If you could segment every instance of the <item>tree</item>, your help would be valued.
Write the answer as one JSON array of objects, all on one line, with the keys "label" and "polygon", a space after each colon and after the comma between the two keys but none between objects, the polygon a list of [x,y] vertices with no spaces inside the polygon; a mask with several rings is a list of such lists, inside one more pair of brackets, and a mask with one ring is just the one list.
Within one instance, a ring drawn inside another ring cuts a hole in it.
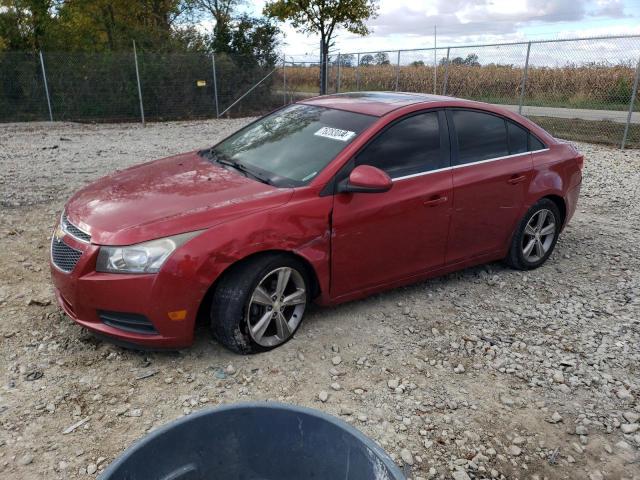
[{"label": "tree", "polygon": [[[130,50],[134,39],[141,48],[163,50],[180,49],[183,35],[175,35],[179,31],[178,20],[186,10],[184,0],[0,0],[0,43],[10,50],[87,51],[91,52],[109,50]],[[190,34],[191,39],[195,39],[195,31]]]},{"label": "tree", "polygon": [[187,0],[190,11],[197,14],[204,14],[213,18],[214,22],[213,35],[213,43],[212,47],[215,52],[224,53],[232,53],[228,50],[232,40],[232,22],[236,9],[245,3],[245,0]]},{"label": "tree", "polygon": [[369,54],[365,54],[367,55],[363,55],[360,60],[360,65],[363,66],[368,66],[374,64],[375,59],[374,59],[373,55]]},{"label": "tree", "polygon": [[6,49],[13,50],[38,50],[47,46],[48,35],[53,22],[54,4],[53,0],[0,0],[0,38]]},{"label": "tree", "polygon": [[478,54],[468,54],[466,58],[458,57],[453,58],[450,63],[454,65],[472,66],[475,67],[480,66],[478,59]]},{"label": "tree", "polygon": [[355,57],[353,54],[342,54],[338,56],[336,60],[336,64],[338,64],[343,67],[352,67],[354,63]]},{"label": "tree", "polygon": [[325,95],[328,52],[333,43],[336,28],[343,28],[352,33],[364,36],[370,33],[365,23],[368,19],[376,16],[377,8],[377,0],[268,0],[264,8],[264,13],[267,17],[276,19],[280,21],[290,21],[293,27],[303,33],[320,34],[321,48],[320,60],[321,66],[320,93]]},{"label": "tree", "polygon": [[424,61],[420,60],[418,60],[410,63],[411,66],[416,67],[425,66],[425,65]]},{"label": "tree", "polygon": [[385,52],[379,52],[375,54],[374,59],[376,65],[389,65],[390,63],[389,57],[387,53]]},{"label": "tree", "polygon": [[261,19],[253,18],[247,15],[242,15],[234,22],[229,49],[231,53],[244,57],[246,60],[261,66],[274,66],[277,60],[277,55],[275,51],[277,40],[278,28],[267,19]]}]

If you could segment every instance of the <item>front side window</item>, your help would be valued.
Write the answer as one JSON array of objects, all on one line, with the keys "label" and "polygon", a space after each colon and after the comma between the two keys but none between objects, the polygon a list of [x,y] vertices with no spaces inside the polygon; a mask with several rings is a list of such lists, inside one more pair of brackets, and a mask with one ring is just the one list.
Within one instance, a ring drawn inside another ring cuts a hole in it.
[{"label": "front side window", "polygon": [[440,131],[439,112],[426,112],[403,119],[386,129],[356,156],[355,165],[369,165],[379,168],[384,171],[392,178],[396,178],[446,167],[448,166],[448,157],[444,152]]},{"label": "front side window", "polygon": [[460,110],[452,110],[451,114],[454,124],[457,138],[458,152],[457,164],[465,164],[500,157],[509,155],[506,126],[503,118],[493,115],[476,111]]},{"label": "front side window", "polygon": [[299,186],[308,183],[366,128],[376,121],[377,117],[334,109],[301,104],[296,104],[284,108],[250,125],[223,141],[211,150],[211,158],[233,164],[276,186]]}]

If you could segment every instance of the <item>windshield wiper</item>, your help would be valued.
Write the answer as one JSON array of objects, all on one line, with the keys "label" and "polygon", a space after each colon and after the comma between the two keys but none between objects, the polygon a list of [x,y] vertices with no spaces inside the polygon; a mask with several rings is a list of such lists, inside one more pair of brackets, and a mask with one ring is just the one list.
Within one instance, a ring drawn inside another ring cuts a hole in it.
[{"label": "windshield wiper", "polygon": [[203,151],[203,154],[219,164],[233,168],[242,173],[246,176],[251,177],[261,182],[270,185],[274,185],[269,178],[258,174],[244,165],[233,161],[226,158],[216,152],[212,149]]}]

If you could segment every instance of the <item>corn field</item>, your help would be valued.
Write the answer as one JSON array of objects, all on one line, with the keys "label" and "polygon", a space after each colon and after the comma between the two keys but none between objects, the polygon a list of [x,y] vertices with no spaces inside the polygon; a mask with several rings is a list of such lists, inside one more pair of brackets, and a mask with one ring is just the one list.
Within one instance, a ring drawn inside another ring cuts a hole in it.
[{"label": "corn field", "polygon": [[[475,45],[405,50],[333,54],[327,72],[329,92],[378,91],[402,91],[446,95],[503,105],[534,119],[554,135],[564,139],[594,141],[613,145],[640,148],[640,100],[636,92],[640,68],[640,35],[520,42],[504,44]],[[285,61],[284,78],[276,79],[274,84],[283,83],[289,101],[317,94],[320,71],[318,63],[298,63]]]},{"label": "corn field", "polygon": [[[357,67],[340,67],[340,91],[391,91],[395,90],[412,92],[445,94],[453,96],[504,104],[517,103],[520,92],[524,69],[508,65],[468,66],[450,65],[447,72],[445,66],[438,66],[436,92],[434,92],[434,66],[417,66],[373,65]],[[527,104],[532,105],[583,108],[603,108],[617,110],[627,110],[634,82],[635,65],[603,65],[552,67],[529,67],[526,88]],[[291,92],[316,94],[319,71],[319,66],[287,66],[287,90]],[[331,90],[337,91],[338,68],[334,65],[329,72]]]}]

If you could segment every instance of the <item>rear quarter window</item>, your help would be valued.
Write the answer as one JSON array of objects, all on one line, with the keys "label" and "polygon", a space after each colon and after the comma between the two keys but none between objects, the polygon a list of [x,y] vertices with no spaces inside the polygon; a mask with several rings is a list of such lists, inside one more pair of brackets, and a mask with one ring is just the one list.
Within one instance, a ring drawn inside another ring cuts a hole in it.
[{"label": "rear quarter window", "polygon": [[507,121],[508,142],[510,154],[514,155],[515,154],[527,152],[529,149],[528,144],[529,136],[529,132],[523,128],[510,121]]},{"label": "rear quarter window", "polygon": [[538,139],[533,134],[529,133],[529,151],[534,151],[546,149],[547,147]]}]

